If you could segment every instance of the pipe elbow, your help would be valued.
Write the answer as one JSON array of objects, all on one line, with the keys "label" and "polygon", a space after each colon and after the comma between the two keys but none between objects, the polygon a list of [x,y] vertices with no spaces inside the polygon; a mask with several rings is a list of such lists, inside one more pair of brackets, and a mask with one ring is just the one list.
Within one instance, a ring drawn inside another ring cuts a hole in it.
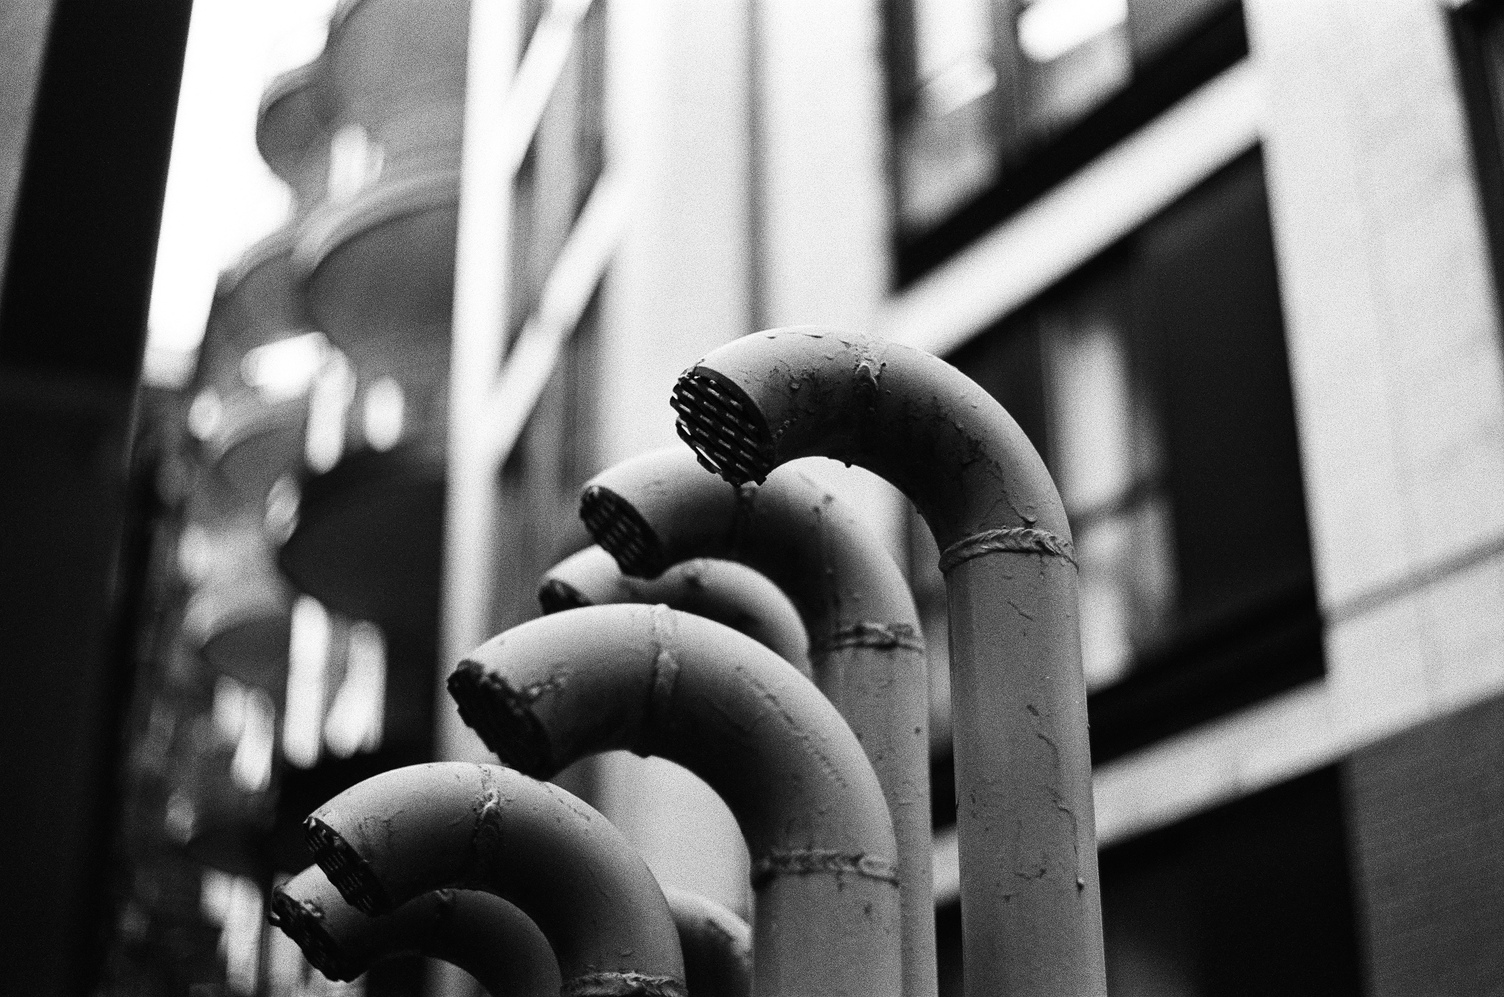
[{"label": "pipe elbow", "polygon": [[683,960],[666,902],[648,868],[604,817],[566,791],[496,766],[443,761],[400,768],[372,777],[340,794],[310,815],[305,825],[313,856],[345,901],[366,914],[383,915],[432,890],[450,887],[482,889],[514,904],[539,927],[558,959],[565,994],[602,993],[683,997]]},{"label": "pipe elbow", "polygon": [[868,468],[898,487],[914,502],[950,559],[968,557],[966,544],[985,544],[987,534],[1002,533],[991,542],[1041,545],[1043,553],[1070,552],[1070,531],[1057,491],[1034,447],[1016,423],[985,390],[945,361],[908,346],[817,327],[794,327],[753,334],[714,350],[679,377],[671,402],[678,416],[676,429],[706,467],[734,484],[763,481],[774,467],[798,457],[822,455]]},{"label": "pipe elbow", "polygon": [[692,558],[726,558],[751,567],[774,582],[796,606],[808,634],[811,654],[815,659],[843,646],[888,646],[923,651],[917,612],[903,572],[872,538],[868,526],[851,506],[797,468],[780,469],[761,485],[730,488],[705,472],[685,448],[673,447],[632,457],[591,478],[582,491],[581,516],[601,544],[630,575],[637,563],[674,565]]},{"label": "pipe elbow", "polygon": [[313,865],[274,890],[270,907],[270,921],[297,944],[311,964],[332,981],[350,981],[361,975],[375,963],[401,955],[415,954],[445,960],[470,973],[490,994],[523,997],[555,997],[562,983],[555,955],[538,928],[516,907],[489,893],[467,890],[439,890],[416,897],[386,915],[371,917],[348,905],[318,867]]},{"label": "pipe elbow", "polygon": [[591,546],[561,561],[540,578],[538,599],[545,615],[590,605],[639,604],[661,604],[724,624],[768,647],[806,676],[810,675],[809,643],[798,612],[779,587],[754,568],[732,561],[707,558],[685,559],[651,580],[624,575],[610,554],[599,546]]},{"label": "pipe elbow", "polygon": [[722,796],[737,819],[754,858],[754,875],[777,875],[786,854],[818,852],[845,857],[853,874],[892,880],[895,847],[891,820],[874,774],[851,730],[814,686],[764,646],[717,623],[661,606],[620,605],[584,608],[521,624],[478,648],[448,679],[463,718],[505,763],[544,778],[584,755],[620,748],[665,758],[694,771]]}]

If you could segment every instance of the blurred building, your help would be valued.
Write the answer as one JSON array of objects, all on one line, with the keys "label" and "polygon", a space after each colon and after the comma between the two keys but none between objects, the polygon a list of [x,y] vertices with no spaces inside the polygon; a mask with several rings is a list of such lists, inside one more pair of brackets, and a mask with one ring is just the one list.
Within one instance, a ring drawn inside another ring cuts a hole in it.
[{"label": "blurred building", "polygon": [[[12,830],[17,854],[49,853],[63,885],[31,873],[12,891],[46,912],[20,966],[35,993],[181,993],[464,992],[464,980],[396,962],[347,987],[324,983],[264,920],[264,890],[307,863],[296,825],[311,808],[364,775],[419,759],[486,757],[439,690],[454,661],[494,632],[535,616],[537,576],[587,541],[574,512],[580,484],[617,460],[676,441],[667,400],[677,374],[713,346],[764,327],[813,323],[875,333],[945,356],[1001,400],[1045,456],[1072,517],[1078,554],[1110,989],[1113,994],[1486,994],[1504,987],[1504,860],[1504,384],[1499,313],[1504,234],[1504,5],[1193,0],[845,0],[825,4],[345,0],[317,60],[268,83],[255,136],[262,155],[294,193],[288,222],[221,277],[190,383],[142,397],[131,464],[124,446],[155,217],[109,186],[92,210],[132,236],[105,300],[81,269],[37,275],[90,242],[61,182],[98,184],[66,123],[92,101],[90,59],[149,73],[62,2],[51,20],[0,7],[34,61],[7,119],[34,122],[5,138],[8,254],[0,304],[0,384],[21,444],[0,450],[12,472],[9,522],[42,531],[6,555],[6,592],[46,594],[8,624],[47,669],[11,667],[9,752],[22,806],[98,791],[109,804],[67,812],[62,836]],[[615,754],[561,777],[619,825],[663,880],[746,909],[746,859],[733,821],[706,787],[673,766]],[[813,460],[808,468],[856,500],[912,578],[931,652],[933,787],[942,994],[960,993],[960,941],[943,591],[929,534],[891,489],[861,471]],[[155,205],[167,145],[162,125],[100,133],[144,157],[128,188]],[[37,717],[90,731],[65,759]],[[168,115],[147,89],[116,113]],[[65,591],[86,626],[70,628],[55,604]]]}]

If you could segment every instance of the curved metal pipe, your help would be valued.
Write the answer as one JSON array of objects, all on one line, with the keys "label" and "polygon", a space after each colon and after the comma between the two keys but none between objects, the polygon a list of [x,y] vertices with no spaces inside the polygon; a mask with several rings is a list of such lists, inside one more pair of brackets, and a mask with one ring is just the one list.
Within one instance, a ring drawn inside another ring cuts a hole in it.
[{"label": "curved metal pipe", "polygon": [[457,762],[437,762],[395,769],[370,778],[336,796],[308,818],[305,826],[313,857],[346,901],[362,912],[380,916],[433,889],[456,886],[483,889],[513,903],[539,927],[558,958],[565,997],[685,997],[682,955],[665,899],[644,863],[600,814],[566,791],[501,767]]},{"label": "curved metal pipe", "polygon": [[1076,617],[1076,576],[1069,525],[1044,463],[1015,422],[987,392],[944,361],[911,348],[817,328],[796,328],[756,334],[717,349],[681,376],[672,396],[680,434],[708,468],[735,484],[764,480],[775,466],[798,457],[821,455],[866,467],[898,487],[916,504],[942,551],[951,625],[951,655],[966,990],[973,994],[1089,995],[1106,992],[1084,688]]},{"label": "curved metal pipe", "polygon": [[416,954],[447,961],[468,972],[494,997],[558,997],[561,985],[560,968],[546,939],[530,919],[510,903],[482,891],[445,889],[419,895],[386,915],[371,917],[348,905],[318,867],[313,865],[273,891],[269,920],[297,943],[310,963],[330,980],[350,982],[376,963],[396,956]]},{"label": "curved metal pipe", "polygon": [[898,847],[902,913],[903,993],[909,997],[933,997],[937,989],[932,877],[932,815],[930,806],[927,667],[916,607],[902,571],[876,542],[854,509],[796,468],[781,469],[760,487],[731,488],[701,468],[686,449],[676,446],[623,461],[587,482],[581,498],[581,518],[627,573],[653,575],[687,558],[724,557],[755,569],[776,584],[796,606],[807,631],[814,679],[848,722],[872,763],[892,815]]},{"label": "curved metal pipe", "polygon": [[773,652],[717,623],[662,606],[616,605],[572,610],[516,626],[477,649],[448,679],[462,717],[505,762],[536,776],[549,776],[583,755],[622,748],[675,761],[699,776],[721,796],[737,819],[752,855],[755,893],[754,993],[761,995],[895,995],[900,985],[896,851],[889,814],[875,777],[855,738],[827,700]]},{"label": "curved metal pipe", "polygon": [[759,571],[733,561],[704,558],[684,561],[650,580],[624,575],[611,555],[594,544],[560,562],[540,578],[538,597],[545,615],[583,606],[631,603],[662,604],[719,622],[758,641],[795,666],[806,677],[810,676],[809,643],[798,612],[779,588]]},{"label": "curved metal pipe", "polygon": [[726,908],[697,894],[671,887],[665,887],[665,893],[678,931],[685,962],[686,982],[693,997],[750,997],[752,990],[752,953],[751,930],[745,921]]}]

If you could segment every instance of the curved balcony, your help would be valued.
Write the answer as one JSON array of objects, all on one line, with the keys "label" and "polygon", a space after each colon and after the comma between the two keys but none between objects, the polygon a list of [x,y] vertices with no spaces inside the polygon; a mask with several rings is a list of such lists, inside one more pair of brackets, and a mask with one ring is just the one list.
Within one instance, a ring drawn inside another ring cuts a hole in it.
[{"label": "curved balcony", "polygon": [[470,5],[468,0],[342,0],[333,13],[324,56],[327,67],[326,83],[340,122],[358,125],[383,146],[398,147],[411,144],[404,134],[416,126],[431,138],[450,133],[456,155],[464,94]]},{"label": "curved balcony", "polygon": [[277,561],[295,586],[341,615],[374,621],[386,632],[429,635],[436,632],[440,581],[444,495],[443,466],[431,448],[409,443],[387,451],[362,450],[345,457],[328,472],[310,478],[304,487],[297,525],[281,548]]},{"label": "curved balcony", "polygon": [[325,66],[321,58],[276,76],[264,91],[258,110],[255,133],[257,150],[276,175],[291,188],[299,212],[323,198],[329,170],[329,115],[320,85]]}]

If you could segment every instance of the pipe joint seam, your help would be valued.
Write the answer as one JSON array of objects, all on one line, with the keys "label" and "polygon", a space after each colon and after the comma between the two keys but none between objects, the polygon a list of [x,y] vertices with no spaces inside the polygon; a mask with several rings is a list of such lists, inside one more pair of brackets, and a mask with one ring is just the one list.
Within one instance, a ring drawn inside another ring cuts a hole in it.
[{"label": "pipe joint seam", "polygon": [[1076,568],[1074,544],[1046,531],[1028,527],[1015,527],[1003,529],[986,530],[964,538],[950,545],[940,554],[939,567],[942,574],[947,574],[960,564],[981,556],[997,553],[1020,553],[1061,558]]},{"label": "pipe joint seam", "polygon": [[923,652],[925,647],[922,637],[913,625],[902,622],[886,623],[862,620],[840,627],[819,650],[829,652],[848,648],[901,649]]},{"label": "pipe joint seam", "polygon": [[564,983],[560,991],[561,997],[687,997],[688,993],[685,983],[672,977],[653,976],[630,972],[603,972],[578,976]]},{"label": "pipe joint seam", "polygon": [[754,860],[751,871],[751,884],[756,891],[774,879],[785,876],[831,875],[854,875],[898,886],[899,878],[894,863],[868,854],[819,849],[772,852]]}]

